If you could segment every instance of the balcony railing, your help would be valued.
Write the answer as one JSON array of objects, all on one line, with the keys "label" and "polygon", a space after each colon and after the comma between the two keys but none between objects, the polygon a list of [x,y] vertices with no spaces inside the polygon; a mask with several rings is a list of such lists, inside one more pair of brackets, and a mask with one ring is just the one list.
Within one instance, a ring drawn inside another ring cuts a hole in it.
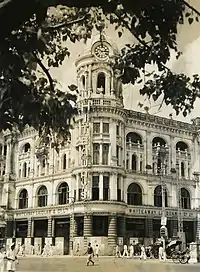
[{"label": "balcony railing", "polygon": [[128,141],[130,142],[126,142],[126,147],[127,151],[130,150],[144,150],[144,145],[140,144],[141,143],[136,143],[132,142]]}]

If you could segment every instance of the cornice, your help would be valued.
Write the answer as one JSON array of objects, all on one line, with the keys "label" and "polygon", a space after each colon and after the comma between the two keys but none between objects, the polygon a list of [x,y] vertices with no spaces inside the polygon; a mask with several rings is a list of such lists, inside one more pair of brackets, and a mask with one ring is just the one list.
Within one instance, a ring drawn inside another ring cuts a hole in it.
[{"label": "cornice", "polygon": [[125,109],[125,110],[127,114],[127,123],[130,124],[136,124],[140,126],[156,129],[161,129],[165,131],[172,132],[176,134],[178,134],[193,135],[194,131],[195,131],[194,126],[195,125],[184,122],[174,120],[167,118],[161,117],[154,115],[146,114],[139,112],[129,110]]}]

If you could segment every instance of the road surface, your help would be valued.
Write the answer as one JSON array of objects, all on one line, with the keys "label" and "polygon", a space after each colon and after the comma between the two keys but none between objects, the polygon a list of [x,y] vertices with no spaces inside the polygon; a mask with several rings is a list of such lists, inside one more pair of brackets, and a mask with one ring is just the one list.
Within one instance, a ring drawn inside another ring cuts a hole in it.
[{"label": "road surface", "polygon": [[86,257],[50,257],[26,257],[19,259],[19,263],[16,268],[16,271],[22,271],[46,272],[44,271],[53,272],[57,272],[61,271],[68,272],[83,272],[87,271],[104,272],[110,272],[114,271],[119,272],[172,272],[195,272],[200,271],[200,264],[187,264],[183,265],[179,264],[175,264],[171,262],[164,263],[157,260],[151,260],[141,261],[137,259],[132,260],[130,259],[116,259],[115,261],[113,257],[100,257],[98,262],[95,258],[95,265],[86,266]]}]

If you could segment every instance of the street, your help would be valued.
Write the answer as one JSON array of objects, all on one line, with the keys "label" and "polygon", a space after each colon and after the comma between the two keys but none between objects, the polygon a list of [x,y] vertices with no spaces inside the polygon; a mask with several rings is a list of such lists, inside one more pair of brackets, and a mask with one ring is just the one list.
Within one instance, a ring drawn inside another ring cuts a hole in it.
[{"label": "street", "polygon": [[19,259],[19,263],[17,266],[17,271],[40,271],[44,271],[52,272],[50,271],[81,272],[89,271],[102,272],[110,272],[114,271],[123,272],[151,272],[149,271],[158,272],[180,272],[188,272],[189,270],[192,272],[199,272],[200,268],[200,264],[185,264],[187,265],[176,264],[169,262],[164,263],[157,260],[153,260],[141,261],[137,259],[132,260],[130,259],[116,259],[115,261],[113,257],[100,257],[99,261],[95,260],[95,266],[90,265],[88,268],[86,265],[86,257],[51,257],[47,258],[39,257],[26,257]]}]

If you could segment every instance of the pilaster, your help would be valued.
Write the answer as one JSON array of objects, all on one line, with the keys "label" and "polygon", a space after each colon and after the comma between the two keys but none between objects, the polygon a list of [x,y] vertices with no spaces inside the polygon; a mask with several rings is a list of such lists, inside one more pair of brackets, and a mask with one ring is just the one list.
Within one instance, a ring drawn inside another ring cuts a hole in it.
[{"label": "pilaster", "polygon": [[108,233],[108,239],[109,253],[112,254],[115,247],[116,247],[117,233],[117,227],[116,229],[117,223],[117,219],[116,215],[113,215],[109,216]]},{"label": "pilaster", "polygon": [[103,174],[102,171],[99,175],[99,200],[103,200]]},{"label": "pilaster", "polygon": [[92,216],[87,214],[85,214],[84,217],[84,247],[86,247],[88,243],[88,238],[92,236]]},{"label": "pilaster", "polygon": [[52,237],[52,218],[50,217],[48,218],[48,222],[47,235],[48,237]]}]

